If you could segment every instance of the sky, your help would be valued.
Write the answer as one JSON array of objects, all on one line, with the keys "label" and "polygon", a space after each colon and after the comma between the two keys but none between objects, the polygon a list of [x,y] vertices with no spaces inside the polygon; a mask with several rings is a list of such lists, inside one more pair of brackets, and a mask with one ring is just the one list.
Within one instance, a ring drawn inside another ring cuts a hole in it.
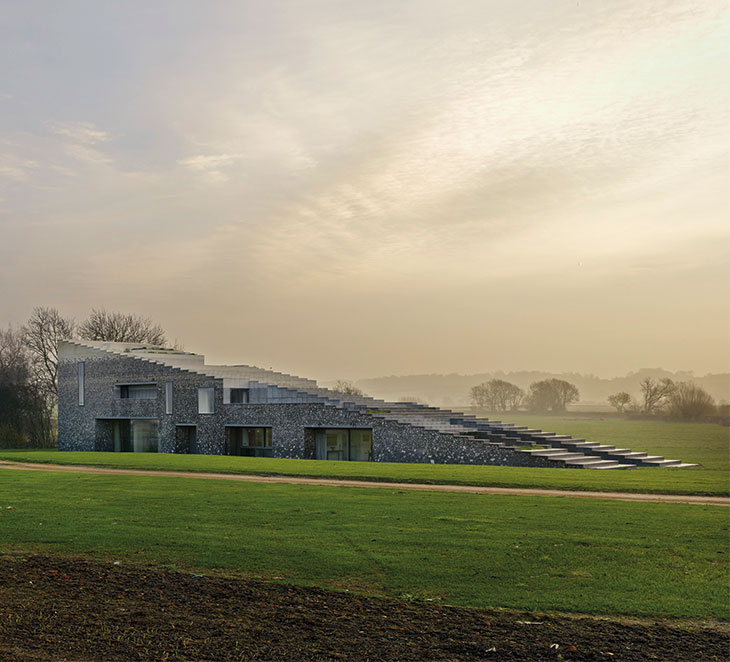
[{"label": "sky", "polygon": [[352,0],[80,1],[0,0],[0,327],[22,325],[35,306],[51,306],[80,321],[95,307],[150,316],[187,350],[206,354],[210,362],[244,363],[325,380],[391,375],[533,369],[615,376],[644,367],[719,373],[730,370],[730,20],[726,0],[553,0]]}]

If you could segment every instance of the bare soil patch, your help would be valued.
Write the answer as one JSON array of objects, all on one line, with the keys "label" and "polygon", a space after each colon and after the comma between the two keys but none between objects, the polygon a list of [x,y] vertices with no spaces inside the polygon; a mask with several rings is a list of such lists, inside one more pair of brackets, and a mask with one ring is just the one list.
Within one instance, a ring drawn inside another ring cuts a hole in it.
[{"label": "bare soil patch", "polygon": [[601,660],[626,661],[663,660],[727,660],[730,641],[727,624],[632,621],[450,607],[436,604],[390,600],[215,574],[201,574],[133,564],[33,554],[7,554],[0,556],[0,659],[11,661],[63,660],[456,660]]}]

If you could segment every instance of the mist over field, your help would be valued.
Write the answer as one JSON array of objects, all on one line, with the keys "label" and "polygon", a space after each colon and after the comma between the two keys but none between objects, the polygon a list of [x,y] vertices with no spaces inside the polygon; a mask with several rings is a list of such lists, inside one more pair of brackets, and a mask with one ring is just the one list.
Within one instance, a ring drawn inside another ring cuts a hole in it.
[{"label": "mist over field", "polygon": [[358,380],[356,384],[367,394],[388,400],[418,400],[432,405],[450,407],[454,406],[463,407],[470,405],[470,389],[474,386],[493,379],[500,379],[513,383],[526,391],[532,382],[553,378],[564,379],[577,386],[580,392],[580,401],[571,406],[572,410],[586,409],[613,411],[606,401],[609,395],[622,391],[638,397],[640,392],[640,381],[648,376],[656,380],[667,378],[677,381],[691,381],[706,390],[720,404],[730,401],[730,373],[696,375],[691,372],[671,372],[660,369],[641,369],[621,377],[603,378],[594,375],[575,373],[552,373],[537,371],[500,372],[472,374],[432,374],[401,376],[391,376]]}]

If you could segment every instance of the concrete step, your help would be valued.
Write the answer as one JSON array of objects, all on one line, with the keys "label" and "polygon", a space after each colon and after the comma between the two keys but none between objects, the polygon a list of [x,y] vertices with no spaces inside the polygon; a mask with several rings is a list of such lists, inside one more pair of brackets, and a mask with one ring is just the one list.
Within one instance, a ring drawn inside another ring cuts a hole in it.
[{"label": "concrete step", "polygon": [[586,444],[593,445],[601,445],[597,442],[587,442],[583,439],[572,439],[572,438],[565,440],[564,439],[548,438],[546,442],[555,447],[565,447],[563,448],[581,447]]},{"label": "concrete step", "polygon": [[[572,453],[564,452],[566,453],[551,454],[545,457],[550,460],[560,461],[577,460],[586,460],[591,459],[580,453]],[[534,455],[541,456],[539,451],[535,451]]]},{"label": "concrete step", "polygon": [[585,468],[598,470],[609,469],[622,469],[626,470],[631,469],[635,469],[637,465],[630,464],[626,464],[616,463],[606,460],[609,464],[605,466],[591,465]]},{"label": "concrete step", "polygon": [[542,457],[548,457],[552,455],[561,454],[567,452],[563,449],[554,448],[550,449],[528,449],[523,452]]},{"label": "concrete step", "polygon": [[560,463],[565,467],[570,468],[599,470],[618,469],[635,468],[635,465],[623,464],[615,460],[608,460],[603,458],[583,456],[577,453],[578,457],[561,458],[557,456],[551,456],[546,458],[553,462]]},{"label": "concrete step", "polygon": [[661,458],[657,459],[644,458],[639,461],[642,466],[664,467],[673,466],[677,466],[682,465],[682,460],[673,460]]},{"label": "concrete step", "polygon": [[635,465],[624,465],[614,460],[609,460],[597,458],[585,458],[566,461],[566,466],[588,469],[613,469],[633,467]]},{"label": "concrete step", "polygon": [[610,452],[617,450],[615,446],[604,445],[592,446],[586,446],[582,445],[577,448],[587,453],[594,454],[602,454]]},{"label": "concrete step", "polygon": [[608,464],[618,464],[618,461],[607,460],[597,457],[588,457],[585,456],[577,458],[566,460],[566,465],[574,466],[578,466],[586,468],[590,468],[591,466],[598,465],[602,466]]},{"label": "concrete step", "polygon": [[620,451],[613,452],[605,454],[605,457],[626,461],[639,460],[646,458],[648,454],[641,452],[625,451]]}]

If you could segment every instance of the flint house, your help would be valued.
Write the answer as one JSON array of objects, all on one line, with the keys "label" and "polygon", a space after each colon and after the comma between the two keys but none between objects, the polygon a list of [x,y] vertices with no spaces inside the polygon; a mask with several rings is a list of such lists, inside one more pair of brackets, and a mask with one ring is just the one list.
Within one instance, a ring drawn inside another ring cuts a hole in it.
[{"label": "flint house", "polygon": [[[364,396],[354,396],[318,387],[314,381],[245,365],[207,365],[204,356],[152,345],[91,341],[61,341],[58,348],[59,418],[58,450],[184,453],[334,460],[506,465],[521,466],[556,466],[556,461],[524,448],[552,435],[413,403],[391,403]],[[594,456],[590,462],[599,463],[603,460]]]}]

